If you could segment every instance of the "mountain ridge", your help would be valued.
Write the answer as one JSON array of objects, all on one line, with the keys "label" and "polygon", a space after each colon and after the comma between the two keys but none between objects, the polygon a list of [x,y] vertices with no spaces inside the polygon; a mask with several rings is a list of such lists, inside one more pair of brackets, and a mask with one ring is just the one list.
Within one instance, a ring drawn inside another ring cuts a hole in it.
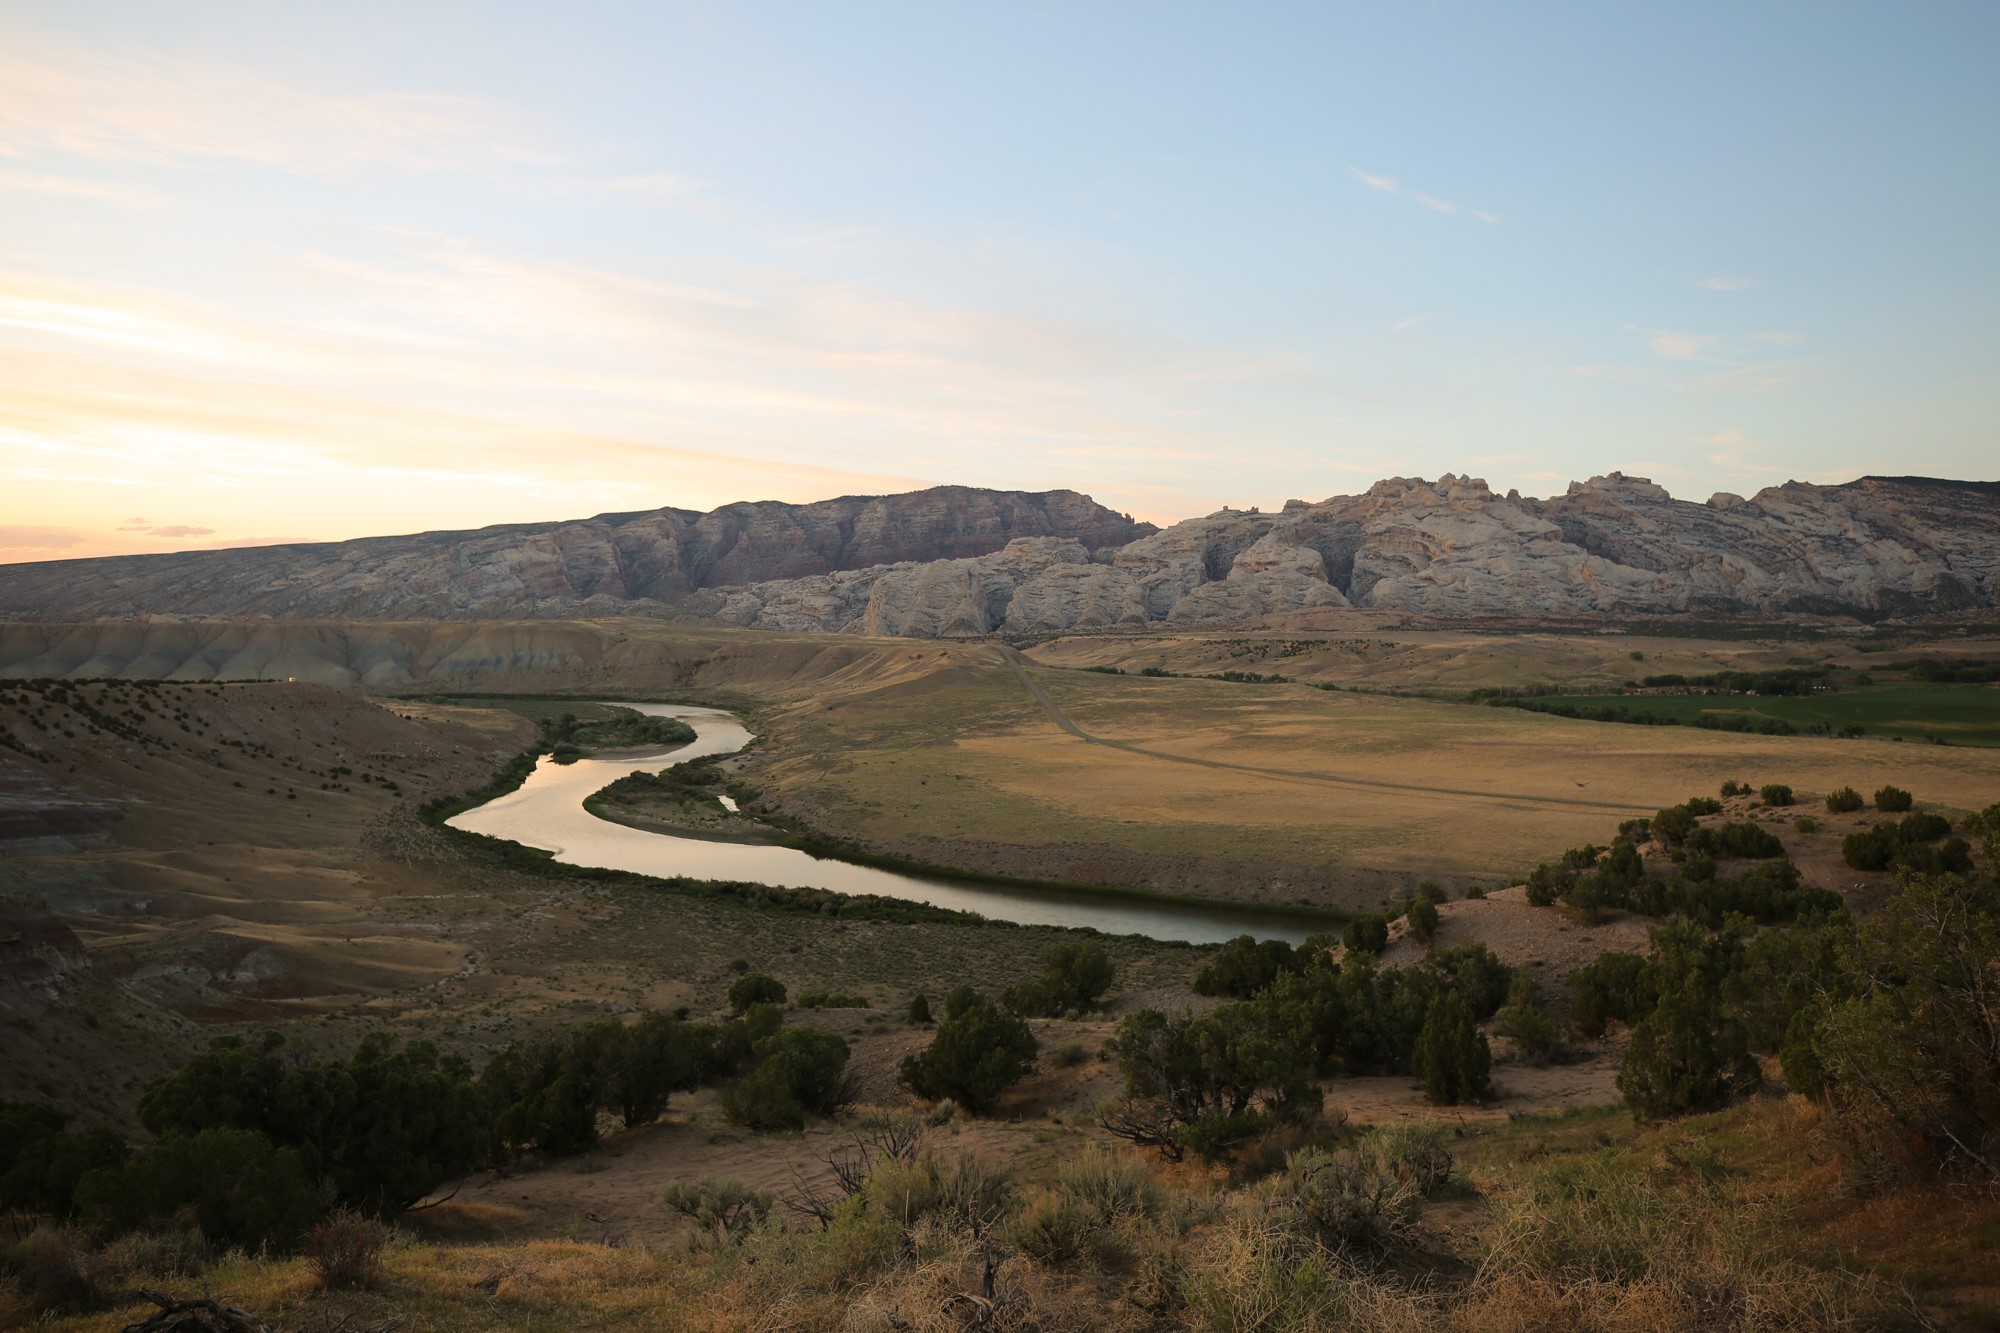
[{"label": "mountain ridge", "polygon": [[1478,477],[1384,478],[1359,495],[1288,501],[1278,511],[1224,509],[1158,530],[1072,491],[1025,493],[950,486],[891,496],[849,496],[807,505],[747,501],[705,512],[666,508],[567,521],[284,546],[0,566],[0,618],[34,621],[171,618],[480,620],[641,614],[767,629],[922,637],[1234,623],[1296,610],[1363,608],[1451,618],[1700,615],[1936,616],[2000,606],[2000,483],[1873,475],[1830,486],[1788,480],[1747,498],[1723,492],[1702,503],[1677,499],[1649,480],[1611,471],[1544,499],[1494,492]]},{"label": "mountain ridge", "polygon": [[890,496],[847,496],[800,505],[771,501],[740,502],[705,511],[667,507],[570,520],[269,546],[0,565],[0,617],[15,619],[258,616],[287,619],[352,617],[442,619],[660,613],[704,586],[796,577],[914,559],[964,558],[994,552],[1018,536],[1053,536],[1077,541],[1089,549],[1126,542],[1154,530],[1072,491],[1022,492],[945,486]]}]

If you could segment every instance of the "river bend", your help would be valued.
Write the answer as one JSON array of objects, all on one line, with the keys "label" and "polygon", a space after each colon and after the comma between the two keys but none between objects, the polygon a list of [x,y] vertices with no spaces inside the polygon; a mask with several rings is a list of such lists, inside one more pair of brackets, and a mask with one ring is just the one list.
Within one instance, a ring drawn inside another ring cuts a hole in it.
[{"label": "river bend", "polygon": [[448,820],[451,826],[545,850],[564,863],[660,876],[739,881],[896,898],[1028,925],[1090,927],[1112,934],[1136,934],[1164,940],[1216,943],[1244,933],[1298,942],[1328,922],[1307,916],[1145,900],[1083,890],[1032,888],[928,878],[813,857],[788,847],[722,842],[640,830],[598,818],[583,808],[585,799],[631,771],[654,772],[679,762],[740,751],[753,740],[751,732],[731,713],[706,707],[620,702],[614,705],[652,716],[680,718],[695,730],[697,739],[681,747],[557,765],[542,759],[520,788]]}]

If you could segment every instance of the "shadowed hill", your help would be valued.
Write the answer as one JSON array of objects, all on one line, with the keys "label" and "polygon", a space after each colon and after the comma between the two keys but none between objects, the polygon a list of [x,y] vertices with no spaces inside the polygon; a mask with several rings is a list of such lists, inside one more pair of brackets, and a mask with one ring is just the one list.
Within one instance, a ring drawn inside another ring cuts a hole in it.
[{"label": "shadowed hill", "polygon": [[804,505],[764,502],[734,503],[706,513],[670,508],[566,522],[511,525],[325,543],[60,561],[0,567],[0,617],[41,620],[140,616],[375,617],[446,619],[517,616],[609,615],[669,608],[699,589],[854,570],[881,564],[982,556],[1024,537],[1064,538],[1090,549],[1119,546],[1154,530],[1070,490],[1030,493],[948,486],[893,496],[845,497]]}]

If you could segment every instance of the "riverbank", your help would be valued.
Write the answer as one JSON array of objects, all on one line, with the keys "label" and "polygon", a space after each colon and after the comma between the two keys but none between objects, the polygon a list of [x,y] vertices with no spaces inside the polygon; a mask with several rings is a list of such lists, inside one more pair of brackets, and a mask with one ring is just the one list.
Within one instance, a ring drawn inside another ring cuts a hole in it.
[{"label": "riverbank", "polygon": [[843,895],[874,903],[897,901],[1026,925],[1084,927],[1112,935],[1137,934],[1159,939],[1213,944],[1243,933],[1298,941],[1337,925],[1342,918],[1328,912],[1175,897],[1151,891],[1037,880],[999,874],[935,873],[934,868],[885,857],[794,827],[785,842],[768,845],[690,838],[602,820],[589,811],[590,800],[620,781],[639,790],[674,790],[679,784],[643,771],[736,753],[753,739],[740,722],[723,710],[632,703],[648,715],[680,717],[696,728],[697,742],[666,755],[585,759],[568,766],[540,764],[512,791],[440,819],[455,829],[520,844],[521,854],[589,869],[639,874],[653,879],[751,886],[750,895],[788,899],[802,893],[812,909],[840,914]]}]

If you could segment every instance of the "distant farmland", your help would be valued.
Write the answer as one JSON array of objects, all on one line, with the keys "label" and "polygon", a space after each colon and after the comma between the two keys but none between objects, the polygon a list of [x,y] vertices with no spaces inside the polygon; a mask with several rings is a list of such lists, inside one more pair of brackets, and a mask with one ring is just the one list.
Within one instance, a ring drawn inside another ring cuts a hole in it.
[{"label": "distant farmland", "polygon": [[1801,696],[1701,695],[1550,695],[1515,701],[1517,706],[1604,721],[1659,722],[1698,725],[1705,719],[1720,723],[1779,721],[1801,730],[1824,727],[1836,735],[1855,727],[1876,738],[1923,742],[1936,739],[1952,745],[2000,746],[2000,686],[1972,685],[1899,684]]}]

